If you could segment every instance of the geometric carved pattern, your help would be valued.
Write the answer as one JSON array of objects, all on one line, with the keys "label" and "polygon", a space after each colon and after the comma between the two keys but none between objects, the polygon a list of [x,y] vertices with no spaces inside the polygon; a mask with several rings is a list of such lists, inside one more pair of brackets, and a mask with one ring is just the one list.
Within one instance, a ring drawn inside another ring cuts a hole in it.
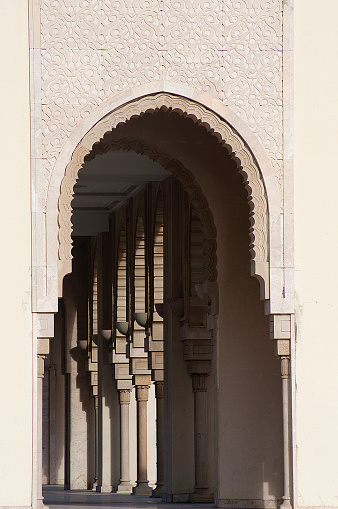
[{"label": "geometric carved pattern", "polygon": [[282,0],[187,0],[93,0],[89,1],[71,0],[41,0],[41,39],[43,134],[46,149],[44,155],[46,162],[56,158],[62,145],[79,121],[103,101],[122,91],[147,83],[160,81],[178,83],[201,90],[225,102],[253,130],[272,160],[280,161],[282,153]]},{"label": "geometric carved pattern", "polygon": [[[259,169],[250,151],[235,130],[215,113],[199,104],[186,98],[165,93],[159,93],[129,102],[113,111],[92,127],[77,146],[67,167],[62,181],[59,202],[59,260],[71,260],[71,222],[73,190],[80,169],[86,156],[90,153],[94,144],[99,142],[105,135],[122,123],[126,123],[133,117],[153,112],[160,109],[169,112],[174,111],[183,117],[191,118],[196,124],[204,127],[211,135],[215,136],[220,144],[227,147],[243,177],[247,192],[250,208],[250,245],[253,275],[266,279],[268,272],[268,208],[265,190]],[[195,205],[201,215],[205,236],[211,241],[210,252],[214,252],[215,233],[210,210],[202,193],[190,172],[187,172],[177,160],[173,160],[170,156],[162,154],[147,144],[142,145],[139,141],[135,141],[129,149],[146,155],[173,173],[176,179],[180,180],[185,190],[189,193],[191,202]],[[209,281],[215,280],[215,274],[209,274]]]}]

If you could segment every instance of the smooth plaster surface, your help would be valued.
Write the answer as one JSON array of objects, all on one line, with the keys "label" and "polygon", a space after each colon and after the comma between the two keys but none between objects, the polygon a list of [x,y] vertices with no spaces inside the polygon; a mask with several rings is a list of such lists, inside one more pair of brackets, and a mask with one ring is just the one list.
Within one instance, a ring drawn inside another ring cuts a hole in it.
[{"label": "smooth plaster surface", "polygon": [[0,401],[0,472],[1,486],[0,505],[23,506],[31,506],[32,472],[32,329],[30,285],[31,226],[30,217],[30,139],[28,24],[28,9],[27,2],[20,0],[15,0],[1,3],[0,29],[1,89],[0,101],[1,121],[0,129],[1,149],[1,171],[2,181],[0,227],[1,236],[0,267],[1,291],[0,301],[1,345],[2,363],[0,373],[1,392]]},{"label": "smooth plaster surface", "polygon": [[296,357],[295,361],[296,383],[295,444],[297,448],[296,461],[296,494],[299,507],[317,506],[322,507],[338,507],[338,445],[337,434],[338,412],[338,371],[337,367],[338,351],[337,333],[338,329],[338,267],[336,256],[338,244],[336,175],[338,171],[337,152],[337,126],[338,118],[337,85],[338,73],[336,64],[338,48],[337,33],[338,5],[335,0],[327,0],[320,4],[303,0],[295,3],[295,231]]}]

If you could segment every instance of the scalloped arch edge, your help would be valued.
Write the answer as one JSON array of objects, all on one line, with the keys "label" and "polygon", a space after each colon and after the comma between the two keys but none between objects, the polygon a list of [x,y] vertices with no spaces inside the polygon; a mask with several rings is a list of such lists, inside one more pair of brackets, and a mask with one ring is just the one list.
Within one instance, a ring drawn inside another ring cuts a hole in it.
[{"label": "scalloped arch edge", "polygon": [[61,184],[61,193],[59,199],[59,215],[58,219],[59,227],[59,258],[61,269],[60,275],[70,268],[67,261],[71,262],[71,202],[73,194],[73,187],[77,178],[77,174],[83,163],[84,157],[91,151],[93,144],[101,139],[105,133],[113,129],[118,125],[126,122],[134,116],[139,116],[148,111],[170,107],[171,111],[181,112],[182,116],[188,116],[196,119],[196,123],[203,126],[210,134],[215,136],[221,144],[231,146],[233,154],[241,163],[241,172],[246,186],[254,220],[251,225],[250,232],[252,241],[250,247],[253,257],[251,264],[251,274],[259,280],[261,288],[261,299],[269,299],[268,216],[268,206],[265,186],[255,158],[245,142],[233,127],[216,113],[200,103],[182,96],[172,95],[166,92],[161,92],[134,99],[116,108],[99,120],[83,137],[74,150],[71,160],[67,166],[65,174]]}]

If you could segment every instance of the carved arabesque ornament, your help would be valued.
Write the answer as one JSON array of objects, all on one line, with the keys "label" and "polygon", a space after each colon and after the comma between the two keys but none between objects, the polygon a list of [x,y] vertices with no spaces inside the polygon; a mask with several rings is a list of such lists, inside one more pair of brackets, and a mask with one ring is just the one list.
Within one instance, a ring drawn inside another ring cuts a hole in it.
[{"label": "carved arabesque ornament", "polygon": [[52,165],[66,139],[80,121],[102,102],[125,90],[152,82],[169,82],[195,88],[203,91],[224,102],[250,127],[259,139],[280,173],[279,163],[282,155],[282,71],[283,3],[279,0],[174,0],[132,0],[40,0],[41,31],[42,125],[46,179],[50,176]]},{"label": "carved arabesque ornament", "polygon": [[[212,111],[207,109],[200,104],[179,96],[166,93],[160,93],[152,95],[145,96],[124,105],[111,112],[88,131],[74,151],[71,160],[67,166],[61,185],[61,191],[59,201],[59,260],[72,260],[71,250],[72,246],[71,237],[72,227],[71,218],[72,212],[71,203],[73,196],[73,188],[76,182],[78,174],[86,156],[90,153],[95,144],[120,124],[128,122],[131,118],[140,116],[160,110],[177,113],[183,117],[192,119],[194,123],[205,128],[207,132],[216,137],[219,143],[227,148],[242,175],[247,192],[250,206],[250,248],[252,263],[252,274],[262,279],[268,278],[268,205],[264,185],[257,165],[253,156],[243,140],[231,126]],[[216,234],[211,212],[201,190],[189,171],[183,168],[180,162],[159,152],[154,148],[136,141],[131,146],[119,147],[138,152],[161,164],[164,168],[170,170],[174,176],[179,180],[190,197],[191,201],[199,212],[203,225],[203,231],[207,240],[205,248],[207,253],[212,257],[216,250]],[[216,272],[207,276],[207,280],[212,281],[216,279]]]}]

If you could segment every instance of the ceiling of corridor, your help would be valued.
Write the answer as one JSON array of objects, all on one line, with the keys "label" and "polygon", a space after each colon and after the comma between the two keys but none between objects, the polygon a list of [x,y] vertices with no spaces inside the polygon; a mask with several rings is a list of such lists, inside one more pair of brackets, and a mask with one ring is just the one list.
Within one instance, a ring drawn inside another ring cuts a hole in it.
[{"label": "ceiling of corridor", "polygon": [[170,172],[164,169],[161,165],[150,160],[147,156],[138,154],[132,151],[118,150],[120,151],[110,151],[84,163],[82,168],[79,172],[77,182],[74,187],[74,198],[72,202],[73,214],[72,219],[74,236],[91,236],[109,230],[109,215],[120,207],[131,197],[136,194],[150,181],[162,181],[169,176]]}]

